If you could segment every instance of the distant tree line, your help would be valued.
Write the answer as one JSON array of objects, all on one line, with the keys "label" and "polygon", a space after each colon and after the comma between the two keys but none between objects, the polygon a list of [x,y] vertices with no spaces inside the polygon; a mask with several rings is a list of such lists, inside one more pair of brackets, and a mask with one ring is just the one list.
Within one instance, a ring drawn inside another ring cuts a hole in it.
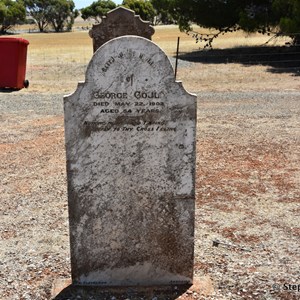
[{"label": "distant tree line", "polygon": [[75,8],[75,3],[71,0],[24,0],[25,5],[27,13],[34,21],[37,25],[41,33],[50,26],[57,32],[60,32],[64,30],[71,31],[75,19],[79,13]]},{"label": "distant tree line", "polygon": [[[156,25],[160,23],[165,24],[170,24],[175,22],[172,16],[166,8],[161,4],[160,0],[123,0],[121,5],[135,11],[135,14],[138,15],[144,20],[150,21],[152,24]],[[99,0],[94,2],[89,6],[81,10],[82,18],[86,20],[87,19],[93,19],[97,22],[101,22],[101,17],[105,15],[108,11],[117,7],[117,5],[113,1],[109,0]]]},{"label": "distant tree line", "polygon": [[27,16],[29,16],[38,27],[41,33],[51,26],[57,33],[66,30],[71,30],[75,19],[79,13],[75,8],[75,3],[71,0],[14,0],[16,1],[8,0],[0,0],[0,34],[4,34],[14,26],[18,24],[23,24],[28,22]]},{"label": "distant tree line", "polygon": [[[154,24],[163,23],[161,24],[177,23],[182,31],[191,31],[193,24],[212,29],[218,29],[217,33],[210,35],[202,35],[196,32],[193,34],[197,41],[205,41],[207,47],[211,47],[213,40],[221,34],[234,31],[241,29],[247,32],[256,32],[275,36],[281,35],[290,36],[294,44],[300,44],[300,0],[124,0],[122,5],[131,9],[141,16],[142,19],[149,20]],[[112,8],[116,7],[113,1],[107,0],[99,0],[82,10],[82,15],[84,19],[93,18],[98,21]]]},{"label": "distant tree line", "polygon": [[[177,23],[182,31],[192,31],[192,24],[196,24],[211,29],[218,29],[217,33],[210,35],[202,35],[196,32],[193,34],[197,41],[203,41],[207,42],[207,46],[211,46],[212,41],[221,34],[241,29],[247,32],[259,32],[263,34],[274,35],[281,35],[290,36],[294,44],[300,44],[300,0],[124,0],[122,5],[131,9],[143,19],[148,20],[154,24],[164,24]],[[70,0],[0,0],[0,33],[4,33],[14,25],[25,22],[26,18],[26,14],[32,18],[42,33],[50,26],[56,31],[71,30],[75,19],[79,13],[75,8],[74,2]],[[102,17],[109,11],[116,8],[116,4],[110,0],[97,0],[90,5],[80,10],[83,19],[93,19],[97,22],[100,22]]]}]

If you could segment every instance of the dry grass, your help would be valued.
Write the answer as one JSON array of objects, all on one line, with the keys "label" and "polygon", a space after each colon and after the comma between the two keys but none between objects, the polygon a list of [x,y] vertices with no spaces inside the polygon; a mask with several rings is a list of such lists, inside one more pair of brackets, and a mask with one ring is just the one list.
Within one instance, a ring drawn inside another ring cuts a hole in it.
[{"label": "dry grass", "polygon": [[[190,35],[179,31],[177,26],[173,25],[166,26],[159,26],[155,27],[156,32],[152,40],[157,43],[168,55],[175,55],[176,49],[177,37],[180,37],[180,52],[189,52],[199,50],[199,48],[203,48],[204,44],[202,43],[196,43],[194,38]],[[213,43],[213,47],[221,49],[227,48],[249,46],[253,46],[262,45],[268,41],[270,37],[263,35],[255,33],[256,34],[247,34],[242,31],[239,31],[219,36]],[[196,32],[206,34],[216,33],[217,32],[208,29],[202,28],[198,26],[194,26],[193,29]],[[287,37],[283,37],[276,40],[276,45],[282,45],[286,42],[291,40]]]},{"label": "dry grass", "polygon": [[[93,54],[92,47],[92,40],[89,36],[87,31],[76,31],[68,33],[29,33],[19,35],[31,42],[28,49],[27,78],[30,82],[30,88],[21,92],[69,93],[75,90],[78,82],[84,80],[85,69]],[[184,82],[188,79],[187,87],[193,91],[207,90],[213,88],[216,90],[224,90],[232,89],[227,85],[235,82],[242,87],[246,84],[253,82],[264,83],[263,87],[270,86],[275,86],[279,89],[283,77],[291,79],[288,74],[280,75],[281,79],[275,74],[266,73],[267,67],[258,66],[254,66],[246,68],[241,65],[237,65],[218,64],[218,73],[213,75],[218,77],[217,83],[211,81],[212,76],[211,72],[216,66],[212,65],[199,64],[192,64],[190,69],[180,68],[178,78]],[[178,27],[174,25],[157,26],[153,39],[168,55],[174,56],[177,44],[177,37],[180,37],[180,52],[183,53],[197,51],[201,45],[197,44],[193,38],[179,31]],[[217,48],[227,48],[231,47],[259,45],[265,43],[268,37],[257,34],[249,36],[242,32],[236,32],[219,37],[213,45]],[[196,27],[195,30],[199,32],[207,32],[209,30]],[[283,44],[287,39],[281,39],[278,44]],[[266,84],[266,80],[270,80],[270,84]],[[290,85],[283,89],[291,89]],[[294,83],[291,84],[293,89]]]}]

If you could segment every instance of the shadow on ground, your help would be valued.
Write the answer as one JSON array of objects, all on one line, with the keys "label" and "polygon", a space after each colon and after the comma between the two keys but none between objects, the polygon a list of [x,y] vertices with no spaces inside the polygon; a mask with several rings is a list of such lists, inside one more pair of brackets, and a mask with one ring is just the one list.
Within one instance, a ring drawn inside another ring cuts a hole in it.
[{"label": "shadow on ground", "polygon": [[10,93],[19,91],[21,89],[7,88],[0,88],[0,93]]},{"label": "shadow on ground", "polygon": [[62,290],[53,300],[63,300],[67,299],[71,300],[82,299],[105,300],[116,299],[129,299],[133,300],[148,299],[158,299],[156,300],[165,299],[174,300],[186,293],[190,286],[191,285],[177,286],[168,286],[146,287],[107,287],[77,286],[71,284]]},{"label": "shadow on ground", "polygon": [[268,72],[277,73],[289,73],[295,76],[300,76],[300,46],[288,47],[283,47],[277,46],[275,47],[266,46],[262,47],[246,47],[223,49],[201,50],[188,53],[180,54],[179,59],[197,63],[211,64],[238,63],[248,66],[255,65],[261,65],[268,66]]}]

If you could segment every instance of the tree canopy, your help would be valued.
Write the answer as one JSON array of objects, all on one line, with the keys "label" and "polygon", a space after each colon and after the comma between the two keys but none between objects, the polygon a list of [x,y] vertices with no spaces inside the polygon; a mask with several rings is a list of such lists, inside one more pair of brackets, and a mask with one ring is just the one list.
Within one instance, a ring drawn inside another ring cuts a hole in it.
[{"label": "tree canopy", "polygon": [[[269,34],[290,36],[294,44],[300,44],[300,0],[123,0],[122,5],[131,9],[143,19],[148,20],[154,23],[154,20],[164,23],[177,22],[181,30],[191,31],[191,24],[196,24],[204,27],[219,30],[215,35],[204,36],[196,32],[194,35],[197,41],[201,40],[206,42],[206,46],[211,46],[212,41],[220,34],[230,31],[241,29],[248,32],[259,32],[263,34]],[[28,13],[33,19],[41,32],[45,30],[51,24],[55,31],[70,30],[78,13],[72,0],[0,0],[0,33],[4,33],[15,25],[25,21],[26,17],[25,6]],[[112,9],[116,8],[116,4],[110,0],[99,0],[94,2],[89,6],[81,10],[83,19],[93,18],[99,23],[102,16]]]},{"label": "tree canopy", "polygon": [[49,3],[48,1],[40,0],[25,0],[25,3],[28,14],[33,18],[35,22],[38,26],[40,32],[42,32],[45,30],[49,23],[48,11],[49,9]]},{"label": "tree canopy", "polygon": [[4,34],[15,25],[19,23],[24,22],[26,18],[26,14],[24,5],[22,1],[18,0],[14,1],[10,0],[0,0],[0,34]]},{"label": "tree canopy", "polygon": [[100,0],[93,2],[90,6],[83,8],[81,11],[82,18],[85,20],[89,18],[96,20],[96,22],[100,22],[102,16],[106,15],[107,13],[108,12],[113,9],[116,8],[116,4],[113,1],[109,0]]},{"label": "tree canopy", "polygon": [[160,5],[168,10],[172,16],[178,23],[181,29],[187,31],[191,29],[191,24],[194,23],[207,28],[213,28],[218,29],[221,33],[238,29],[242,29],[248,32],[274,33],[287,35],[293,38],[294,43],[299,43],[300,21],[300,0],[161,0]]},{"label": "tree canopy", "polygon": [[35,21],[39,28],[40,32],[43,32],[50,23],[56,32],[63,31],[64,29],[71,30],[74,20],[78,16],[78,12],[75,8],[75,3],[71,0],[25,0],[25,5],[28,13]]},{"label": "tree canopy", "polygon": [[173,23],[174,21],[172,16],[168,8],[168,6],[164,5],[164,1],[158,0],[151,0],[151,3],[156,13],[156,23],[169,24]]},{"label": "tree canopy", "polygon": [[134,11],[138,15],[140,15],[141,19],[149,21],[153,23],[154,21],[154,17],[156,16],[156,12],[151,2],[152,1],[140,0],[124,0],[122,4],[123,6],[128,8]]},{"label": "tree canopy", "polygon": [[60,32],[64,30],[65,27],[68,31],[71,30],[74,23],[74,19],[78,16],[78,12],[75,8],[75,3],[71,0],[51,0],[50,3],[47,13],[48,18],[48,22],[50,22],[56,32]]},{"label": "tree canopy", "polygon": [[275,0],[272,7],[276,17],[278,21],[280,30],[287,35],[288,35],[293,39],[294,43],[300,45],[300,0]]}]

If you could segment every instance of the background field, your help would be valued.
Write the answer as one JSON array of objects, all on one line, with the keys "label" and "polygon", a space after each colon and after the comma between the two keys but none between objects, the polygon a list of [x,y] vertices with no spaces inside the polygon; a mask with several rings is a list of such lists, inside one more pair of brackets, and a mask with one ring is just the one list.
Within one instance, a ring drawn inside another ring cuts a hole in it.
[{"label": "background field", "polygon": [[[199,48],[192,38],[180,32],[174,26],[158,27],[153,38],[170,56],[173,65],[177,36],[181,37],[181,57],[179,64],[178,76],[188,91],[198,93],[196,207],[195,272],[201,283],[200,287],[182,296],[181,299],[240,300],[249,299],[268,300],[299,300],[299,292],[283,290],[284,284],[300,284],[299,264],[300,232],[300,96],[299,53],[295,49],[296,59],[291,52],[278,55],[277,48],[263,48],[263,53],[258,54],[255,49],[237,47],[241,45],[262,45],[267,37],[256,35],[247,37],[241,32],[222,37],[216,44],[220,52],[198,52]],[[70,277],[69,241],[64,139],[63,95],[74,92],[78,81],[84,80],[86,66],[92,55],[92,43],[86,31],[78,31],[71,33],[25,34],[19,35],[29,40],[27,77],[31,83],[29,89],[8,93],[0,92],[0,175],[1,179],[0,192],[0,298],[4,300],[49,300],[54,279]],[[216,247],[212,245],[216,239],[225,243]],[[283,44],[287,39],[281,39],[278,44]]]},{"label": "background field", "polygon": [[[27,39],[30,43],[28,50],[28,64],[27,77],[31,83],[29,92],[62,92],[69,93],[75,89],[78,81],[84,80],[84,76],[86,67],[93,54],[92,47],[92,41],[88,34],[88,31],[77,30],[70,33],[21,34],[20,37]],[[230,64],[224,63],[218,64],[218,71],[213,80],[210,75],[211,65],[205,64],[185,64],[186,60],[179,60],[179,66],[178,79],[183,81],[187,89],[194,91],[207,90],[229,90],[244,89],[248,90],[267,89],[276,89],[280,90],[297,88],[295,78],[291,77],[283,72],[283,74],[272,74],[270,66],[262,66],[259,64],[250,65]],[[177,37],[181,37],[180,44],[180,54],[197,52],[202,45],[196,43],[194,39],[190,35],[180,32],[175,24],[167,26],[157,26],[153,39],[170,57],[174,57],[176,52],[177,42]],[[263,45],[270,37],[258,34],[247,35],[245,32],[237,32],[218,37],[213,46],[218,49],[226,49],[234,47],[253,46]],[[269,46],[282,45],[290,39],[282,37],[273,41]],[[194,27],[194,30],[210,33],[207,29]],[[282,77],[287,78],[285,82]],[[274,60],[278,59],[274,55]],[[185,67],[189,67],[188,71]],[[75,27],[78,29],[82,27]]]}]

